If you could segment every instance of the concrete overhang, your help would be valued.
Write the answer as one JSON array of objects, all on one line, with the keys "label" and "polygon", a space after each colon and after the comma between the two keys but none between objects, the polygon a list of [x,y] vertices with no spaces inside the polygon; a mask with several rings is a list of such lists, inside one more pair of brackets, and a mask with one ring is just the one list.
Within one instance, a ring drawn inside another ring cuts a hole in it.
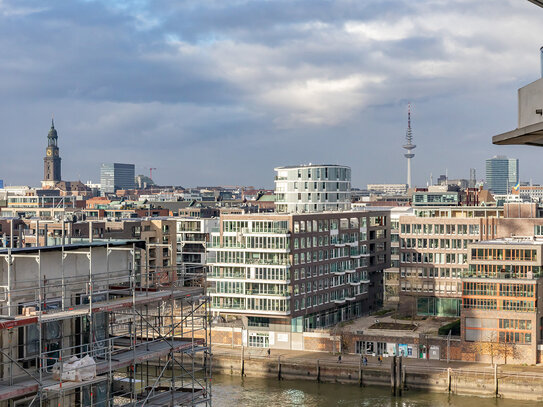
[{"label": "concrete overhang", "polygon": [[494,136],[492,142],[498,145],[522,145],[543,146],[543,78],[541,78],[523,87],[518,90],[518,118],[517,129],[512,131]]},{"label": "concrete overhang", "polygon": [[527,0],[533,3],[534,4],[539,5],[537,6],[543,7],[543,0]]},{"label": "concrete overhang", "polygon": [[543,122],[541,122],[503,133],[492,137],[492,143],[496,145],[526,145],[543,147]]}]

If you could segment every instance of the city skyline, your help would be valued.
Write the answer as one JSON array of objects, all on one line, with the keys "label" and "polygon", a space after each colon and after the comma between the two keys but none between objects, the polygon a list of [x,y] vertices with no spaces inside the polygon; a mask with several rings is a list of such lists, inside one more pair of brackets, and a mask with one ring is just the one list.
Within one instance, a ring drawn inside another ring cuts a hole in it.
[{"label": "city skyline", "polygon": [[[432,174],[448,171],[453,178],[468,178],[470,166],[482,175],[485,159],[498,153],[521,159],[524,176],[538,183],[538,151],[521,147],[492,147],[491,136],[515,126],[516,88],[539,77],[538,33],[543,31],[530,4],[486,1],[474,5],[463,2],[368,2],[361,6],[341,1],[307,8],[305,4],[290,7],[287,14],[279,2],[259,5],[266,13],[244,1],[229,9],[205,1],[188,10],[183,5],[167,4],[160,11],[148,2],[126,3],[124,7],[114,2],[26,2],[24,7],[11,0],[0,4],[1,35],[11,41],[5,47],[6,62],[0,65],[4,95],[0,117],[7,135],[3,147],[10,152],[0,168],[0,176],[7,185],[25,184],[38,185],[41,178],[43,149],[51,113],[55,112],[65,179],[98,180],[100,162],[135,162],[137,173],[148,174],[148,168],[156,168],[155,177],[159,184],[197,185],[222,184],[273,185],[273,167],[311,162],[328,162],[351,166],[354,187],[373,182],[399,183],[405,179],[405,165],[401,146],[405,132],[405,111],[408,99],[414,103],[413,119],[416,123],[417,163],[413,171],[414,184],[424,186]],[[513,34],[497,28],[522,19],[523,23]],[[16,165],[22,156],[28,159],[23,167]],[[74,33],[68,40],[64,32]]]}]

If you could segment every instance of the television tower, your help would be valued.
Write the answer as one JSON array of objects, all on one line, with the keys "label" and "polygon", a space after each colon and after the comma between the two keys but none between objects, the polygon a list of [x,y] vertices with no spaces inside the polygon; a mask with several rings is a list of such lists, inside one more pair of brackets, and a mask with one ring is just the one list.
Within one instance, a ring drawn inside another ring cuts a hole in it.
[{"label": "television tower", "polygon": [[411,158],[413,158],[415,154],[411,151],[417,147],[412,142],[413,137],[411,127],[411,106],[412,105],[408,104],[408,125],[406,133],[406,144],[401,146],[408,151],[404,155],[404,157],[407,158],[407,182],[408,188],[412,188],[411,175]]}]

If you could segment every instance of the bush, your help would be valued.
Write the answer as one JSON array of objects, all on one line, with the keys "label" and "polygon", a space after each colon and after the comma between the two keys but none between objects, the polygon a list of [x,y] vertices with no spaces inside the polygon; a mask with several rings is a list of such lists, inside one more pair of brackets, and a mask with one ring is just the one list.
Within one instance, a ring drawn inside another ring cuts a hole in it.
[{"label": "bush", "polygon": [[460,321],[459,319],[443,326],[438,329],[438,334],[441,335],[448,335],[449,331],[451,331],[451,335],[456,336],[460,336]]}]

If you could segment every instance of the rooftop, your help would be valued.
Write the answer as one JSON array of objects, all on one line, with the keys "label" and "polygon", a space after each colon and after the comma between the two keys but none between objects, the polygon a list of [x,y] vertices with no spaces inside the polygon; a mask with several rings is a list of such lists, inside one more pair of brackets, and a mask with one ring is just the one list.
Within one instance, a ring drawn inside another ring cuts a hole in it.
[{"label": "rooftop", "polygon": [[8,254],[10,250],[14,254],[28,254],[46,251],[56,251],[64,248],[64,251],[70,251],[94,247],[99,247],[126,246],[134,244],[137,248],[145,248],[145,240],[124,240],[116,239],[116,240],[85,242],[61,245],[57,245],[33,247],[15,248],[10,249],[6,248],[0,249],[0,255],[4,254]]},{"label": "rooftop", "polygon": [[288,169],[304,168],[319,167],[331,167],[350,168],[349,166],[334,164],[314,164],[308,163],[310,164],[305,164],[289,166],[276,167],[275,170]]},{"label": "rooftop", "polygon": [[471,244],[475,246],[480,245],[536,245],[538,246],[543,245],[543,239],[541,239],[530,237],[513,237],[511,238],[507,238],[491,240],[475,242],[475,243]]}]

